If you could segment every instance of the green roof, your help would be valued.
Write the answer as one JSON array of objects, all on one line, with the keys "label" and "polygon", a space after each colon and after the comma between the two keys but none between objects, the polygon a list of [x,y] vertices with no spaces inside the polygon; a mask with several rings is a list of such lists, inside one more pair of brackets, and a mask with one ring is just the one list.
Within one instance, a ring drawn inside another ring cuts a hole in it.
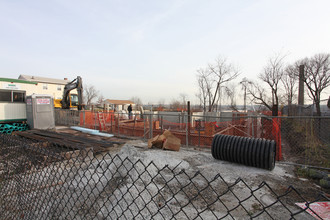
[{"label": "green roof", "polygon": [[7,82],[19,83],[32,84],[38,84],[35,82],[28,81],[16,79],[4,78],[0,78],[0,81]]}]

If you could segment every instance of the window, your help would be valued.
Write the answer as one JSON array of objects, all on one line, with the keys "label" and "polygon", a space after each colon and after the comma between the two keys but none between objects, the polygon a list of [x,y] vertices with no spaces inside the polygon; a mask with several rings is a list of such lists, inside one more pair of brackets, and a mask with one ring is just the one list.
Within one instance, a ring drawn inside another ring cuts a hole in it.
[{"label": "window", "polygon": [[43,90],[47,90],[48,88],[48,84],[45,84],[44,82],[43,86]]},{"label": "window", "polygon": [[25,92],[23,91],[4,90],[0,90],[0,102],[15,102],[15,103],[19,102],[24,103],[25,101]]},{"label": "window", "polygon": [[78,106],[78,98],[77,94],[71,94],[70,97],[71,101],[71,105],[74,106]]},{"label": "window", "polygon": [[0,93],[0,101],[3,102],[11,102],[11,94],[12,92],[8,90],[1,90]]},{"label": "window", "polygon": [[25,102],[25,92],[13,92],[13,102]]},{"label": "window", "polygon": [[62,86],[61,85],[57,85],[57,90],[60,91],[61,91]]}]

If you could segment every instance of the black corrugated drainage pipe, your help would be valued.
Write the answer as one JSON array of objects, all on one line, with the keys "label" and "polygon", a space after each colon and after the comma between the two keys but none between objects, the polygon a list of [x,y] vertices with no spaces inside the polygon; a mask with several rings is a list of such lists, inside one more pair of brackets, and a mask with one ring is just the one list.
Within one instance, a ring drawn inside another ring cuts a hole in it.
[{"label": "black corrugated drainage pipe", "polygon": [[275,166],[276,145],[275,141],[271,140],[256,138],[241,137],[237,136],[223,135],[215,135],[212,142],[212,155],[215,159],[224,160],[232,162],[265,169],[273,170]]}]

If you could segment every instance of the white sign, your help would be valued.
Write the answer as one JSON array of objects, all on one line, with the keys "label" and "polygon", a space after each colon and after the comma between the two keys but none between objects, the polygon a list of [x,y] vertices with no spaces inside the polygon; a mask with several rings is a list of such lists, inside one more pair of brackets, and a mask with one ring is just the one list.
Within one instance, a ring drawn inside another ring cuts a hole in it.
[{"label": "white sign", "polygon": [[3,89],[17,90],[20,90],[20,85],[12,83],[7,83],[9,84],[3,84],[2,88],[3,86]]},{"label": "white sign", "polygon": [[27,99],[27,105],[32,105],[32,99]]},{"label": "white sign", "polygon": [[50,104],[50,99],[46,98],[37,98],[37,102],[38,106],[40,103],[41,105],[44,104]]}]

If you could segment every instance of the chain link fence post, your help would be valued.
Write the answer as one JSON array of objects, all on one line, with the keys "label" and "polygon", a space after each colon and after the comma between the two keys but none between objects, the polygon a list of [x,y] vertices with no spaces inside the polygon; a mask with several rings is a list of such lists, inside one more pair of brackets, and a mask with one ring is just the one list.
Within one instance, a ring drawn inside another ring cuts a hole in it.
[{"label": "chain link fence post", "polygon": [[190,146],[189,145],[188,134],[188,128],[189,124],[188,126],[188,120],[187,120],[186,124],[185,128],[186,127],[185,131],[186,130],[185,132],[186,134],[186,147]]},{"label": "chain link fence post", "polygon": [[93,112],[94,120],[94,130],[96,130],[96,125],[97,121],[96,116],[96,112]]},{"label": "chain link fence post", "polygon": [[143,139],[146,140],[146,116],[144,112],[143,115],[143,122],[144,128]]},{"label": "chain link fence post", "polygon": [[153,114],[151,111],[149,118],[150,119],[149,124],[149,130],[150,128],[149,133],[149,137],[150,139],[153,138]]},{"label": "chain link fence post", "polygon": [[86,118],[85,110],[84,110],[80,113],[82,113],[83,125],[81,126],[85,127],[85,116]]},{"label": "chain link fence post", "polygon": [[161,117],[160,125],[161,129],[161,133],[163,133],[163,114]]},{"label": "chain link fence post", "polygon": [[110,122],[111,130],[110,128],[111,131],[109,132],[113,133],[113,116],[114,115],[110,114]]},{"label": "chain link fence post", "polygon": [[119,126],[120,120],[120,115],[118,111],[117,124],[118,130],[118,134],[120,134],[120,124]]}]

